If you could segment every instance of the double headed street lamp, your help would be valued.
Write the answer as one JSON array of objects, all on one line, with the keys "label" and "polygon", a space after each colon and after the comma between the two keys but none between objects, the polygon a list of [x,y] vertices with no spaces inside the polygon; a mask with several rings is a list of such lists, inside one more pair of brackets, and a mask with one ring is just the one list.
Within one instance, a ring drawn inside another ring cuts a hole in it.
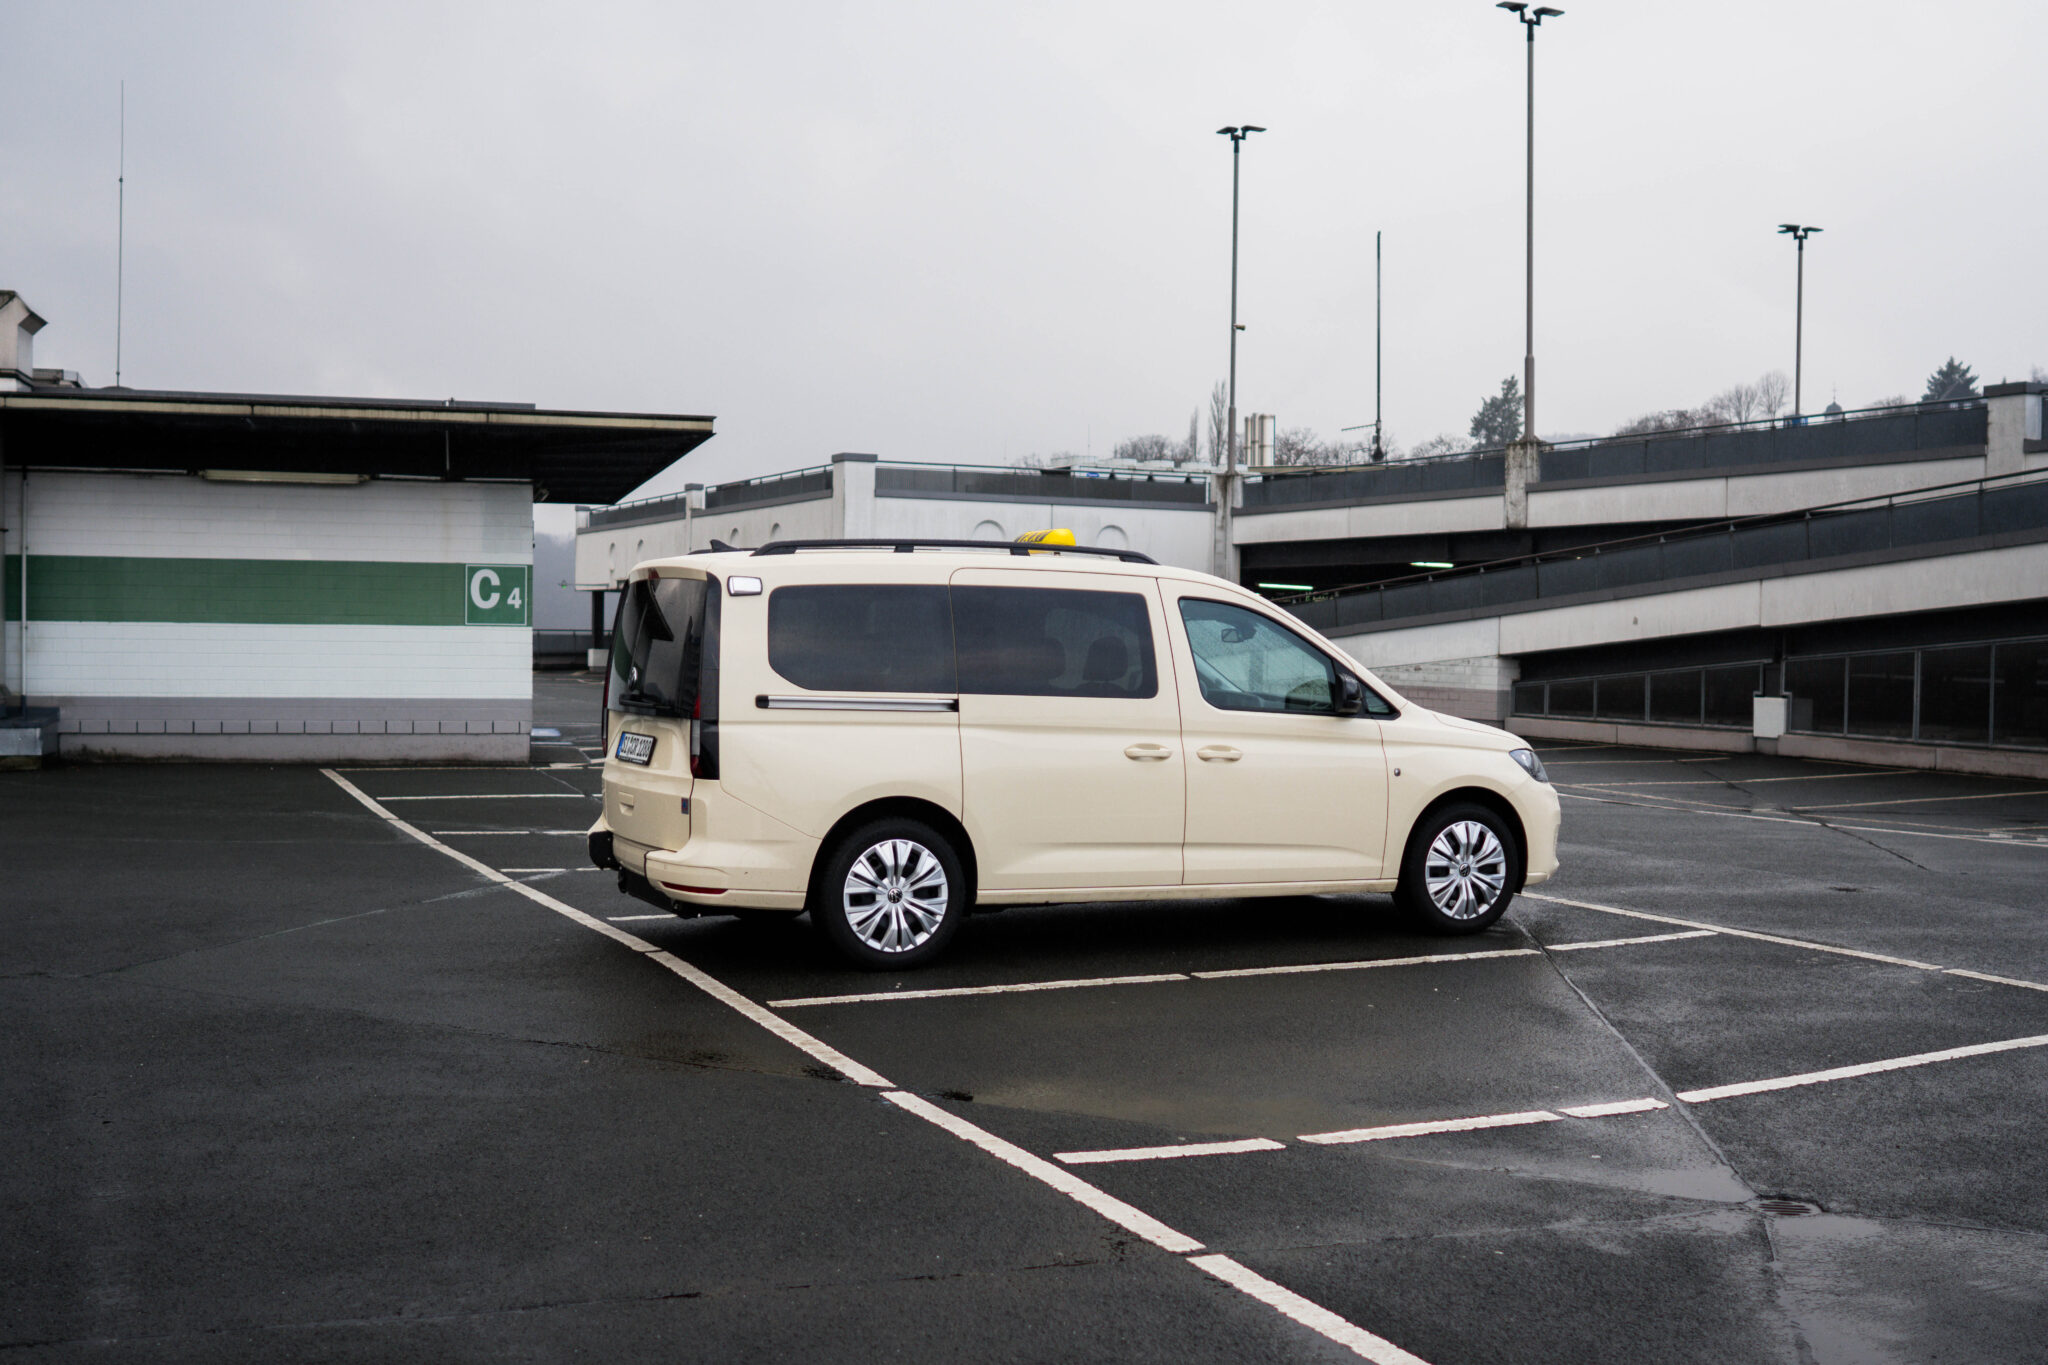
[{"label": "double headed street lamp", "polygon": [[1240,156],[1242,143],[1250,134],[1264,132],[1265,128],[1253,125],[1226,126],[1217,130],[1217,134],[1228,136],[1232,143],[1233,165],[1232,236],[1231,264],[1230,325],[1226,475],[1237,469],[1237,414],[1235,394],[1237,337],[1242,328],[1237,320]]},{"label": "double headed street lamp", "polygon": [[1531,7],[1520,0],[1501,0],[1497,7],[1511,12],[1525,27],[1527,39],[1527,123],[1525,250],[1525,356],[1523,440],[1533,442],[1536,438],[1534,415],[1533,302],[1533,126],[1534,41],[1537,29],[1545,18],[1562,16],[1563,11],[1547,6]]},{"label": "double headed street lamp", "polygon": [[1820,227],[1787,223],[1779,226],[1778,233],[1792,235],[1797,245],[1797,274],[1795,320],[1795,386],[1793,415],[1796,419],[1801,413],[1801,386],[1803,362],[1803,250],[1808,235],[1822,231]]},{"label": "double headed street lamp", "polygon": [[1212,553],[1214,571],[1222,576],[1235,578],[1231,557],[1230,509],[1234,494],[1233,481],[1237,471],[1238,427],[1236,396],[1236,354],[1238,333],[1243,329],[1237,320],[1240,158],[1242,142],[1251,134],[1267,130],[1253,124],[1220,128],[1216,133],[1229,137],[1232,144],[1233,165],[1229,374],[1225,461],[1216,478],[1215,538]]}]

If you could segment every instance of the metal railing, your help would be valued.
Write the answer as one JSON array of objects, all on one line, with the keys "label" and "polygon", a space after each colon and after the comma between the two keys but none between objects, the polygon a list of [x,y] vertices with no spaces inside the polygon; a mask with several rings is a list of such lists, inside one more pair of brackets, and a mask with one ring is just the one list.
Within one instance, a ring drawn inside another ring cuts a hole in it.
[{"label": "metal railing", "polygon": [[939,465],[887,462],[876,466],[876,492],[878,496],[990,498],[1061,502],[1165,503],[1200,508],[1210,504],[1208,475],[1089,469],[1035,469],[998,466]]},{"label": "metal railing", "polygon": [[1727,520],[1679,532],[1644,536],[1514,558],[1458,569],[1275,599],[1308,624],[1324,631],[1442,615],[1530,609],[1553,599],[1666,590],[1691,580],[1823,562],[2004,535],[2048,536],[2048,471],[2033,471],[1777,514]]},{"label": "metal railing", "polygon": [[[1985,445],[1988,429],[1987,411],[1981,399],[1869,409],[1819,417],[1777,418],[1612,437],[1587,438],[1545,445],[1540,457],[1535,487],[1580,482],[1615,482],[1728,469],[1810,464],[1899,456]],[[1314,505],[1491,492],[1504,486],[1505,454],[1493,448],[1413,461],[1265,472],[1244,484],[1244,510],[1254,512]]]},{"label": "metal railing", "polygon": [[[702,490],[705,510],[710,511],[829,496],[832,490],[832,466],[826,465],[715,486]],[[607,507],[578,508],[577,525],[579,530],[683,516],[689,492],[659,495],[620,503]]]}]

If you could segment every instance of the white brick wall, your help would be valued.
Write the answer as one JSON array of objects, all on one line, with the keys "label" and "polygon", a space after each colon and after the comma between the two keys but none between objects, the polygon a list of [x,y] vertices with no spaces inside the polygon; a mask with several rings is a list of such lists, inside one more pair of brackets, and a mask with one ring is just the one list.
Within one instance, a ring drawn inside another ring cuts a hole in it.
[{"label": "white brick wall", "polygon": [[196,477],[36,472],[29,475],[28,524],[31,555],[111,555],[151,557],[531,564],[532,558],[532,493],[527,485],[384,480],[340,487],[207,481]]},{"label": "white brick wall", "polygon": [[30,623],[29,677],[31,695],[133,697],[425,698],[528,699],[531,694],[531,633],[520,628],[123,622],[38,622]]}]

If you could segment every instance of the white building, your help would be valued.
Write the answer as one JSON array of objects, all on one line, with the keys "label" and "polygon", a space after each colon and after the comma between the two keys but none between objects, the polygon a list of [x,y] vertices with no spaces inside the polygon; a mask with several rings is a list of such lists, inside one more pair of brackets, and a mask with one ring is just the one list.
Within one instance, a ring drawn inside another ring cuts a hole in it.
[{"label": "white building", "polygon": [[73,376],[32,366],[31,344],[42,323],[14,293],[0,293],[0,555],[6,559],[0,675],[0,757],[102,756],[263,761],[525,761],[531,724],[533,503],[617,498],[710,437],[711,418],[541,411],[527,405],[177,393],[81,388]]}]

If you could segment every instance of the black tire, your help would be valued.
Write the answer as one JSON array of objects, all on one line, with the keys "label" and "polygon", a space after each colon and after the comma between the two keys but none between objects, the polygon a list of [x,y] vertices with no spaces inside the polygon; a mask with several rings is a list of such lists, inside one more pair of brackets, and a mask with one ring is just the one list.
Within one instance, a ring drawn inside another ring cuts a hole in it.
[{"label": "black tire", "polygon": [[868,970],[896,970],[923,965],[942,952],[968,912],[971,894],[959,856],[948,839],[930,826],[909,818],[881,818],[846,834],[822,863],[810,897],[811,920],[836,949],[853,963]]},{"label": "black tire", "polygon": [[[1463,801],[1436,810],[1414,827],[1403,857],[1395,899],[1398,906],[1428,932],[1445,935],[1468,935],[1485,931],[1504,914],[1523,878],[1523,853],[1512,825],[1491,809]],[[1431,874],[1437,878],[1432,892]]]}]

